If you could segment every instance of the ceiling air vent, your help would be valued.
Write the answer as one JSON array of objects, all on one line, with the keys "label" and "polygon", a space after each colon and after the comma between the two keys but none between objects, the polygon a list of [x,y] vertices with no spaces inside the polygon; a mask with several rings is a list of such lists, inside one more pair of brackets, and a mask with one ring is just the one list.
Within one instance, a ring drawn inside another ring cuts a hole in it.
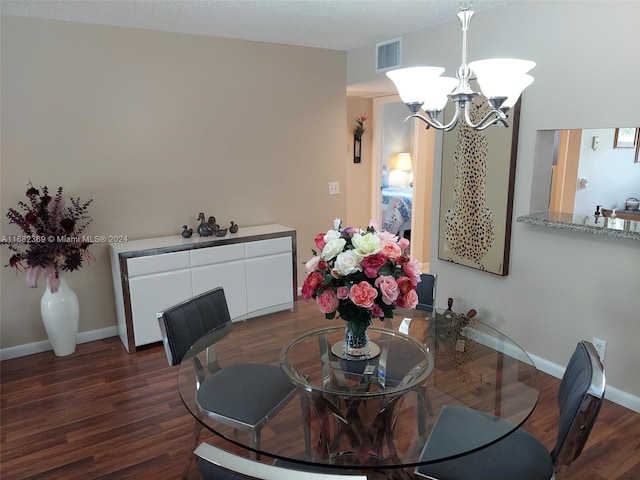
[{"label": "ceiling air vent", "polygon": [[376,46],[376,73],[394,68],[399,67],[401,64],[402,37],[392,39],[377,43]]}]

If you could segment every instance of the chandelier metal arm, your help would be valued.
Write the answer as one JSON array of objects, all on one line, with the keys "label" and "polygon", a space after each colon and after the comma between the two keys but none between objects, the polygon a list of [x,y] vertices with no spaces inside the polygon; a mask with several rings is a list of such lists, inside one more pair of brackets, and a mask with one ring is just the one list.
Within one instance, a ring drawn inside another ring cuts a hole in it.
[{"label": "chandelier metal arm", "polygon": [[485,115],[478,123],[474,124],[471,119],[469,109],[465,109],[465,120],[468,125],[475,130],[481,131],[493,125],[500,123],[504,126],[508,128],[507,119],[507,115],[501,110],[494,108]]},{"label": "chandelier metal arm", "polygon": [[437,118],[441,113],[441,111],[426,111],[426,116],[420,114],[416,112],[407,117],[404,121],[406,123],[409,119],[414,118],[419,119],[427,124],[427,128],[432,127],[447,132],[454,129],[460,117],[461,110],[465,108],[460,106],[460,103],[456,102],[455,105],[455,111],[453,117],[449,123],[445,125],[440,122]]}]

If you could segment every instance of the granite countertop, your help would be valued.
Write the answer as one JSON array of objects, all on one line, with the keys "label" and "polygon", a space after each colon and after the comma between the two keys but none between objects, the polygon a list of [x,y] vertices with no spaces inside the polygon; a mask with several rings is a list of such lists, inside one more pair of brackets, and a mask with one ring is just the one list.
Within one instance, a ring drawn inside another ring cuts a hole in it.
[{"label": "granite countertop", "polygon": [[626,220],[617,218],[613,219],[604,217],[599,217],[596,219],[594,215],[577,215],[565,213],[544,211],[521,216],[517,217],[517,222],[585,233],[635,240],[640,241],[640,221]]}]

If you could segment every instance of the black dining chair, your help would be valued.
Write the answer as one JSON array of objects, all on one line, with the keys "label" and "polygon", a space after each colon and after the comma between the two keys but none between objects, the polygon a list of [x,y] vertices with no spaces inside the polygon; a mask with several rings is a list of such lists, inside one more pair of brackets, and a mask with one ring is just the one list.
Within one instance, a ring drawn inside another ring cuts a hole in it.
[{"label": "black dining chair", "polygon": [[422,273],[420,276],[421,280],[416,287],[416,291],[418,298],[418,304],[417,309],[424,310],[431,312],[435,306],[436,290],[436,274]]},{"label": "black dining chair", "polygon": [[514,480],[547,480],[555,478],[562,466],[571,464],[580,455],[599,412],[604,395],[605,387],[604,367],[593,345],[586,341],[580,341],[569,362],[560,384],[558,396],[559,410],[559,425],[556,443],[550,453],[541,441],[523,429],[517,429],[505,420],[464,407],[446,406],[442,410],[421,455],[422,460],[441,458],[449,452],[459,452],[464,442],[469,442],[469,436],[491,435],[491,431],[503,433],[513,431],[508,436],[489,446],[459,457],[444,461],[420,466],[414,470],[417,475],[431,479],[444,480]]},{"label": "black dining chair", "polygon": [[[184,301],[157,314],[167,357],[170,365],[175,366],[186,360],[194,361],[198,375],[198,388],[196,402],[203,417],[208,417],[239,430],[248,432],[250,448],[259,449],[261,430],[268,420],[296,394],[296,388],[281,370],[279,366],[259,364],[238,364],[223,368],[219,364],[215,355],[215,343],[227,335],[233,328],[223,289],[219,287]],[[201,424],[196,418],[191,445],[183,474],[186,478],[201,429]],[[196,353],[207,348],[207,365],[203,366]],[[201,347],[190,350],[191,346],[203,339],[207,340]]]},{"label": "black dining chair", "polygon": [[228,452],[208,443],[201,443],[194,452],[197,458],[203,480],[335,480],[367,480],[367,475],[338,473],[340,471],[331,472],[329,466],[321,471],[299,470],[275,464],[273,465],[260,462]]}]

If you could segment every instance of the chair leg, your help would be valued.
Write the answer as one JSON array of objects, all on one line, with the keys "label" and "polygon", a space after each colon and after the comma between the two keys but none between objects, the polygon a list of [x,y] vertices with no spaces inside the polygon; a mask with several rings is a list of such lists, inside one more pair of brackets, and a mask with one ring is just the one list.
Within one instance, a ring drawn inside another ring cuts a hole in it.
[{"label": "chair leg", "polygon": [[430,398],[428,394],[427,388],[428,387],[424,386],[424,394],[425,398],[424,400],[426,405],[427,411],[430,416],[433,416],[434,414],[432,405],[430,401]]},{"label": "chair leg", "polygon": [[[249,431],[250,446],[256,450],[260,448],[261,434],[260,429],[253,429]],[[250,458],[256,461],[260,459],[260,455],[256,453],[253,449],[250,453]]]},{"label": "chair leg", "polygon": [[189,447],[188,453],[182,476],[182,480],[186,480],[187,478],[193,457],[193,453],[196,448],[197,447],[202,427],[202,424],[198,420],[194,420],[194,428],[191,443]]},{"label": "chair leg", "polygon": [[431,416],[433,416],[433,409],[429,397],[426,386],[421,384],[416,391],[417,395],[417,408],[418,426],[419,436],[424,439],[426,436],[425,428],[426,424],[425,408],[427,413]]},{"label": "chair leg", "polygon": [[311,404],[307,396],[306,392],[300,392],[300,398],[303,421],[303,431],[305,446],[305,451],[307,458],[311,458],[311,433],[310,429],[311,415]]}]

